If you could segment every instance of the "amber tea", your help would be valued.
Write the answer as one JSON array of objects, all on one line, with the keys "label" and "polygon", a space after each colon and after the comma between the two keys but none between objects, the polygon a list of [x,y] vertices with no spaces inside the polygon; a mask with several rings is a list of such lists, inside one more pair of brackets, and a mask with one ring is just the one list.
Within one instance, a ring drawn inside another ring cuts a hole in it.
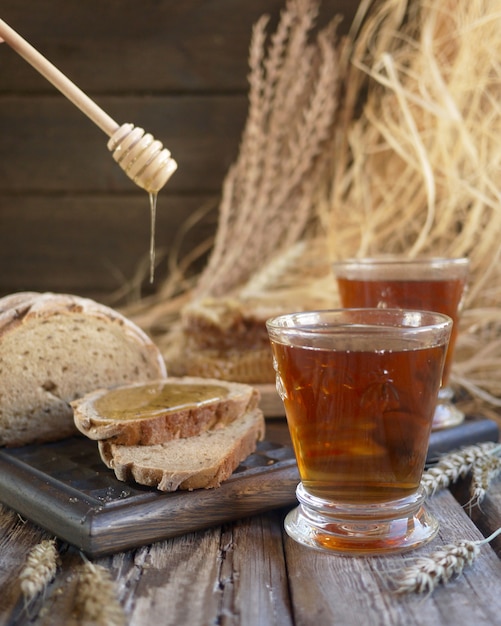
[{"label": "amber tea", "polygon": [[372,554],[406,550],[420,545],[435,535],[439,525],[423,506],[424,493],[420,486],[452,322],[448,316],[432,312],[396,309],[347,308],[339,310],[307,312],[285,315],[267,321],[277,377],[277,389],[283,401],[301,481],[296,490],[299,506],[287,515],[284,528],[295,540],[311,547],[348,554]]},{"label": "amber tea", "polygon": [[349,259],[334,263],[333,268],[337,281],[341,303],[345,307],[364,307],[397,308],[434,311],[448,315],[454,322],[446,356],[439,397],[435,411],[433,426],[434,430],[459,425],[464,419],[464,414],[453,402],[453,391],[449,384],[459,326],[459,319],[465,292],[469,263],[467,258],[453,258],[425,257],[411,258],[394,255],[373,258]]},{"label": "amber tea", "polygon": [[465,288],[465,277],[458,278],[430,279],[413,280],[409,277],[402,279],[362,279],[348,278],[339,276],[337,281],[342,305],[349,308],[358,307],[377,307],[415,309],[424,309],[445,314],[452,318],[453,326],[442,377],[443,386],[448,383],[458,329],[459,307]]},{"label": "amber tea", "polygon": [[417,490],[424,466],[435,403],[442,369],[445,347],[441,345],[417,349],[389,340],[385,348],[371,350],[369,340],[357,341],[356,337],[340,349],[311,348],[274,344],[273,350],[282,383],[286,414],[303,485],[309,492],[320,497],[348,502],[379,502],[405,497]]}]

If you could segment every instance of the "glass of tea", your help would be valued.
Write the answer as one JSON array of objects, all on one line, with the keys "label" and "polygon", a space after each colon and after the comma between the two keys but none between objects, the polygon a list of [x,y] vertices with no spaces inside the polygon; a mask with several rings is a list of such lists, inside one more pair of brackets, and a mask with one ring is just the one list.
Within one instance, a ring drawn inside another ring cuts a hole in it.
[{"label": "glass of tea", "polygon": [[423,506],[424,494],[420,485],[452,321],[448,316],[434,312],[371,308],[347,309],[286,314],[267,320],[267,327],[273,354],[277,388],[283,402],[301,480],[296,490],[299,506],[287,515],[284,526],[288,534],[302,544],[327,551],[353,555],[399,552],[414,548],[430,540],[438,531],[438,523]]},{"label": "glass of tea", "polygon": [[467,258],[438,258],[424,257],[411,259],[400,255],[376,258],[349,259],[332,264],[337,281],[342,307],[364,307],[421,309],[439,312],[450,316],[454,323],[447,353],[442,382],[434,415],[433,430],[437,430],[458,425],[463,422],[465,415],[453,402],[454,393],[449,384],[450,374],[458,330],[458,324],[468,276],[469,262]]}]

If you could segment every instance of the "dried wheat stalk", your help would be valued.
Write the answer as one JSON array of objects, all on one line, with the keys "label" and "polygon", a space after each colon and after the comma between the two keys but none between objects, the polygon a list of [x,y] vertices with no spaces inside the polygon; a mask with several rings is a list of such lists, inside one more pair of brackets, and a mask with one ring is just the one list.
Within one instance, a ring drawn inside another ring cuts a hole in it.
[{"label": "dried wheat stalk", "polygon": [[415,562],[403,569],[396,578],[395,593],[399,594],[416,593],[426,593],[431,594],[439,584],[446,584],[452,579],[461,575],[466,567],[472,564],[479,554],[481,546],[488,543],[501,533],[501,528],[485,539],[477,541],[462,540],[439,548],[428,555],[417,558]]},{"label": "dried wheat stalk", "polygon": [[126,616],[117,598],[116,586],[110,575],[109,571],[104,567],[85,560],[78,572],[78,583],[74,605],[74,614],[80,623],[98,626],[124,626],[126,622]]},{"label": "dried wheat stalk", "polygon": [[266,31],[268,16],[262,16],[254,26],[250,48],[249,107],[247,120],[241,141],[238,158],[227,174],[223,187],[216,238],[207,267],[199,278],[194,297],[225,295],[243,285],[281,251],[287,252],[307,231],[312,214],[311,207],[313,197],[325,164],[320,157],[332,136],[337,109],[338,75],[338,53],[335,34],[337,20],[318,33],[314,40],[310,41],[318,11],[318,0],[288,0],[276,30],[268,41]]},{"label": "dried wheat stalk", "polygon": [[47,586],[54,579],[59,563],[59,555],[55,539],[47,539],[42,541],[38,544],[29,552],[22,570],[19,575],[20,585],[22,593],[26,602],[29,602],[39,594],[44,592]]},{"label": "dried wheat stalk", "polygon": [[500,450],[493,441],[479,444],[468,446],[456,451],[451,452],[442,456],[438,462],[424,472],[421,480],[421,484],[427,497],[434,495],[438,491],[448,487],[459,479],[464,477],[478,464],[486,460],[491,461]]},{"label": "dried wheat stalk", "polygon": [[491,457],[480,460],[473,466],[472,471],[471,498],[470,505],[479,505],[485,498],[493,480],[501,474],[501,458],[492,455]]},{"label": "dried wheat stalk", "polygon": [[443,455],[438,462],[424,472],[421,481],[421,485],[427,497],[431,497],[437,492],[450,486],[461,478],[464,478],[471,473],[470,495],[471,499],[468,504],[470,506],[479,505],[487,494],[493,480],[501,474],[501,446],[493,442],[486,442],[464,447],[456,451]]}]

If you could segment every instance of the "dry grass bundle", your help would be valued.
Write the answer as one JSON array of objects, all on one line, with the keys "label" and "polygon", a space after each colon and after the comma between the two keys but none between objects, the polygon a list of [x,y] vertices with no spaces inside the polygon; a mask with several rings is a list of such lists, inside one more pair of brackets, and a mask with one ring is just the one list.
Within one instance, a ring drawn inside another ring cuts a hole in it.
[{"label": "dry grass bundle", "polygon": [[[499,132],[501,128],[499,96],[501,75],[496,59],[501,47],[499,35],[501,3],[497,0],[467,2],[387,0],[376,13],[370,14],[354,42],[352,62],[358,70],[358,83],[367,82],[368,96],[361,116],[351,124],[345,137],[346,152],[333,161],[334,184],[330,187],[327,207],[327,232],[339,256],[356,253],[361,255],[382,251],[406,252],[410,255],[436,251],[453,256],[470,255],[474,271],[481,267],[492,273],[497,270],[500,225],[499,194],[496,178],[500,156]],[[489,282],[489,277],[482,276],[482,285],[476,282],[470,300]]]},{"label": "dry grass bundle", "polygon": [[367,90],[367,96],[361,115],[351,123],[338,141],[324,198],[317,204],[334,257],[373,255],[379,253],[427,254],[470,257],[472,271],[453,376],[477,396],[497,405],[501,390],[498,373],[501,362],[501,310],[499,306],[501,291],[501,201],[498,174],[501,158],[501,67],[497,61],[501,52],[501,0],[386,0],[367,13],[358,33],[352,39],[351,59],[353,68],[350,77],[357,91]]}]

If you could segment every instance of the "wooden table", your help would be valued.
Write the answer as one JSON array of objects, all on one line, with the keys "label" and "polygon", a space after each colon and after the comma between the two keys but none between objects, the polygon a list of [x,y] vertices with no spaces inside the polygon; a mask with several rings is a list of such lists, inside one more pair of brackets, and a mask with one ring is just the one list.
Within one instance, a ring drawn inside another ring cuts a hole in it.
[{"label": "wooden table", "polygon": [[[289,507],[267,512],[212,528],[186,534],[124,552],[94,559],[93,563],[104,567],[111,574],[120,604],[130,625],[280,625],[349,626],[353,625],[482,626],[501,624],[501,537],[483,546],[477,559],[461,576],[445,586],[439,586],[432,595],[395,595],[387,584],[416,553],[390,557],[350,558],[327,555],[298,545],[283,532],[283,518]],[[0,511],[0,625],[32,624],[57,626],[83,623],[75,613],[75,595],[78,583],[76,573],[84,561],[80,551],[64,542],[59,545],[61,563],[54,581],[29,605],[24,602],[18,577],[29,551],[50,534],[3,506]],[[458,539],[479,540],[501,526],[501,482],[499,478],[481,508],[469,512],[457,501],[467,497],[465,484],[433,496],[427,504],[442,524],[439,534],[433,542],[419,551],[420,555]],[[286,426],[274,420],[269,427],[269,437],[286,439]]]}]

